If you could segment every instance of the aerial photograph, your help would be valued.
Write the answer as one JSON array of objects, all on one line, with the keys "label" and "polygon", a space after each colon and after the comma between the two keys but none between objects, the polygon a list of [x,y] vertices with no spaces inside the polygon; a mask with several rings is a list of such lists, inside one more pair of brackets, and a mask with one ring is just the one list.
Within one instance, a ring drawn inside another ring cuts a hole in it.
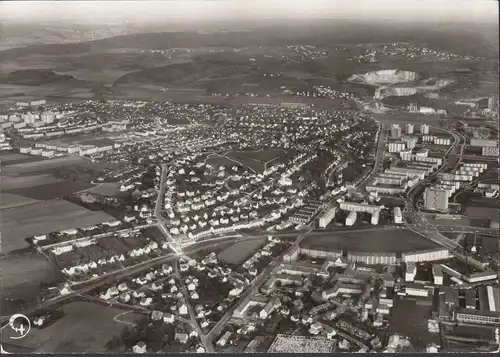
[{"label": "aerial photograph", "polygon": [[499,4],[496,0],[261,0],[63,1],[0,1],[0,354],[85,353],[123,354],[230,353],[406,353],[469,352],[500,353]]}]

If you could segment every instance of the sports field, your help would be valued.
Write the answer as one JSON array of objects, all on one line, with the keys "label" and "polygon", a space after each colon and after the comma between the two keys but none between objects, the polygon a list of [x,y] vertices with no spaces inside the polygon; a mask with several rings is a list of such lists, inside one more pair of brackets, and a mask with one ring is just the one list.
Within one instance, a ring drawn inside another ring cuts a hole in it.
[{"label": "sports field", "polygon": [[385,252],[400,253],[417,250],[431,249],[437,247],[435,243],[417,234],[405,229],[398,229],[396,230],[380,230],[357,232],[330,233],[323,235],[306,237],[301,244],[301,247],[312,249],[336,250],[370,252]]}]

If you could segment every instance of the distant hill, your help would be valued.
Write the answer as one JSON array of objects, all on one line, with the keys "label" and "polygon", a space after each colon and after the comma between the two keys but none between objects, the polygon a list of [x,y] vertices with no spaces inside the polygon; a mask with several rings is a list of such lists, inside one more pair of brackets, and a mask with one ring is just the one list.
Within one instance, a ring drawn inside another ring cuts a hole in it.
[{"label": "distant hill", "polygon": [[54,72],[50,70],[37,70],[30,69],[26,70],[20,70],[11,72],[8,74],[0,77],[0,83],[7,84],[25,85],[32,86],[36,86],[58,82],[66,81],[71,80],[75,80],[73,76],[69,75],[61,75]]},{"label": "distant hill", "polygon": [[237,64],[233,64],[228,62],[218,61],[205,61],[201,62],[193,62],[181,63],[141,70],[132,72],[124,75],[115,81],[114,85],[144,84],[157,85],[183,85],[194,82],[201,79],[212,78],[226,78],[235,75],[240,75],[256,73],[259,71],[251,65]]},{"label": "distant hill", "polygon": [[291,44],[308,44],[320,46],[329,46],[341,43],[348,44],[376,42],[425,42],[431,47],[446,51],[474,54],[488,56],[498,56],[498,28],[485,27],[480,29],[473,29],[469,26],[465,29],[458,24],[420,25],[386,23],[382,24],[360,22],[347,24],[341,23],[297,25],[270,26],[257,28],[252,31],[238,32],[220,32],[201,34],[194,31],[186,32],[144,33],[119,36],[86,42],[51,45],[36,45],[0,51],[1,59],[13,59],[17,57],[38,54],[50,55],[67,54],[77,54],[82,52],[124,48],[151,49],[180,48],[215,47],[228,47],[239,48],[249,46],[275,46]]}]

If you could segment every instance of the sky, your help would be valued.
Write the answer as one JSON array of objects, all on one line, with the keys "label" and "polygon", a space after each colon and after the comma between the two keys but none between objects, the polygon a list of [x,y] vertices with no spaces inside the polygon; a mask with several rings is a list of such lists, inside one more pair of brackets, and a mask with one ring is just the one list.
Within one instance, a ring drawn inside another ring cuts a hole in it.
[{"label": "sky", "polygon": [[351,19],[407,21],[456,22],[498,23],[498,5],[496,0],[214,0],[112,1],[78,1],[74,0],[58,1],[44,0],[46,1],[1,1],[0,6],[0,20],[6,23],[13,22],[20,23],[60,20],[78,23],[107,23],[117,21],[127,21],[145,24],[159,22],[186,22],[228,20],[240,21],[266,19],[336,19],[347,18]]}]

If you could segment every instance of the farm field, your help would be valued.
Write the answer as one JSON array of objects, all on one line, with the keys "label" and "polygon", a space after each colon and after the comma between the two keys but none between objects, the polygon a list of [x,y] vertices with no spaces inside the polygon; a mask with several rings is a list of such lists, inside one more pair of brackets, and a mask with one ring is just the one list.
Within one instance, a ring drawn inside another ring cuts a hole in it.
[{"label": "farm field", "polygon": [[93,194],[94,194],[111,197],[120,194],[120,190],[119,189],[120,185],[116,183],[104,183],[88,190],[87,192]]},{"label": "farm field", "polygon": [[9,193],[1,192],[0,193],[0,210],[10,208],[27,205],[37,202],[39,202],[37,200],[26,197],[19,195]]},{"label": "farm field", "polygon": [[16,299],[29,300],[38,295],[40,290],[40,283],[55,283],[60,281],[62,277],[56,266],[41,255],[35,252],[28,252],[17,254],[11,254],[0,259],[0,270],[2,274],[0,282],[2,288],[1,295],[0,314],[4,315],[15,312],[19,308],[16,304]]},{"label": "farm field", "polygon": [[76,192],[82,191],[93,187],[92,183],[82,182],[76,182],[65,180],[60,180],[62,181],[43,184],[36,186],[27,187],[8,190],[9,193],[25,196],[32,199],[39,200],[49,200],[62,197],[69,196]]},{"label": "farm field", "polygon": [[265,238],[257,240],[250,240],[242,242],[239,242],[231,246],[220,252],[218,256],[221,261],[235,265],[239,265],[245,262],[248,258],[254,254],[256,250],[265,244]]},{"label": "farm field", "polygon": [[91,162],[81,157],[77,156],[66,156],[68,157],[57,158],[33,162],[24,163],[6,166],[2,171],[2,174],[8,176],[14,176],[39,172],[49,171],[55,169],[66,166],[80,165],[85,166],[94,166]]},{"label": "farm field", "polygon": [[0,182],[3,192],[7,192],[11,190],[19,189],[28,188],[39,186],[47,184],[57,183],[61,181],[51,175],[47,174],[43,174],[41,175],[33,175],[21,177],[10,177],[0,176]]},{"label": "farm field", "polygon": [[2,334],[2,342],[6,344],[17,344],[38,353],[97,353],[107,351],[106,343],[115,336],[119,336],[123,328],[132,324],[138,320],[138,314],[115,308],[89,302],[75,301],[63,306],[59,309],[66,315],[60,319],[42,329],[32,328],[31,332],[24,338],[15,342],[9,338],[10,332]]},{"label": "farm field", "polygon": [[103,212],[90,211],[75,204],[59,199],[55,199],[47,201],[35,203],[25,206],[2,210],[2,253],[4,253],[25,248],[29,246],[24,239],[35,235],[42,234],[74,228],[82,228],[92,226],[106,221],[110,221],[115,218]]},{"label": "farm field", "polygon": [[430,249],[438,247],[436,244],[417,234],[407,230],[399,229],[401,230],[385,230],[369,232],[339,233],[334,232],[319,236],[310,236],[305,238],[301,245],[304,248],[314,249],[337,250],[367,252],[384,252],[401,253],[410,251]]},{"label": "farm field", "polygon": [[2,166],[3,167],[8,165],[21,164],[31,162],[42,161],[46,159],[38,156],[34,156],[17,153],[10,152],[6,152],[4,153],[0,153],[0,162]]}]

